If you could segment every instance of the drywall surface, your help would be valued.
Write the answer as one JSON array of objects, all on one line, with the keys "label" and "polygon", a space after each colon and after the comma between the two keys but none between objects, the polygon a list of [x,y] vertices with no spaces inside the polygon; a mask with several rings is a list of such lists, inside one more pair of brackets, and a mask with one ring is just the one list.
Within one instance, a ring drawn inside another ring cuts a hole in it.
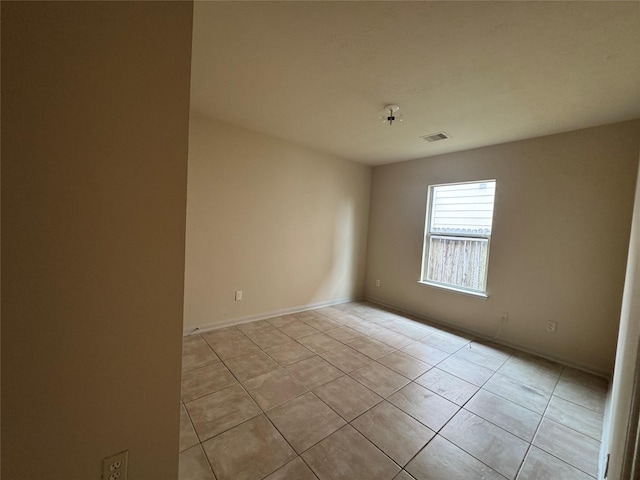
[{"label": "drywall surface", "polygon": [[[591,370],[610,374],[613,366],[629,239],[640,137],[640,121],[632,121],[373,168],[373,172],[365,294],[367,298],[418,313],[482,335],[491,336],[497,334],[500,310],[509,312],[509,321],[501,333],[500,340]],[[488,300],[419,284],[428,185],[496,178],[497,186],[487,285]],[[557,334],[546,332],[546,321],[558,321]],[[381,287],[375,287],[376,278],[381,280]]]},{"label": "drywall surface", "polygon": [[[636,369],[640,339],[640,177],[636,190],[635,203],[622,307],[618,343],[612,387],[612,399],[610,413],[610,427],[607,431],[609,437],[604,439],[611,454],[608,479],[615,480],[622,480],[623,458],[628,429],[637,429],[637,425],[630,424],[630,411],[635,383],[638,373]],[[632,447],[629,452],[633,451]]]},{"label": "drywall surface", "polygon": [[100,480],[103,458],[123,450],[129,450],[129,479],[176,480],[178,469],[181,348],[192,3],[185,2],[2,2],[2,478],[8,480]]},{"label": "drywall surface", "polygon": [[[185,288],[185,327],[208,326],[235,319],[289,308],[361,297],[363,289],[371,168],[292,145],[274,138],[214,121],[193,112],[190,127]],[[235,301],[235,290],[243,290],[243,301]]]}]

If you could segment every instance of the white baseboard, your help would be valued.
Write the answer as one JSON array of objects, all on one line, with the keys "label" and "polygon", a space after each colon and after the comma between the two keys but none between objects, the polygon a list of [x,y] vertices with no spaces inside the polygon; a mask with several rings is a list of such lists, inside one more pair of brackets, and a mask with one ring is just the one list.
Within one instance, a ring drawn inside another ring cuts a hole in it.
[{"label": "white baseboard", "polygon": [[[538,352],[514,343],[508,342],[498,338],[491,341],[498,344],[533,355],[583,371],[606,379],[611,382],[611,375],[600,371],[597,371],[583,365],[577,364],[563,357],[558,357]],[[439,324],[445,327],[452,328],[485,340],[493,339],[485,333],[463,328],[448,321],[439,318],[429,317],[419,313],[407,310],[392,304],[365,297],[365,301],[390,309],[416,317],[431,323]]]},{"label": "white baseboard", "polygon": [[363,300],[362,296],[344,299],[327,301],[286,308],[243,317],[230,319],[219,322],[192,327],[183,328],[183,336],[194,334],[241,324],[270,318],[278,316],[298,313],[309,310]]}]

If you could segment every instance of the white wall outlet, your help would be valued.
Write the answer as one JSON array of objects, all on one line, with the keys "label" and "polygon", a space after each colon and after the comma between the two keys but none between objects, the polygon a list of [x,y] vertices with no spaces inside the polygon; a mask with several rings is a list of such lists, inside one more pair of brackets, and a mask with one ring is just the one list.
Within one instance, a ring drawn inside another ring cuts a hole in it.
[{"label": "white wall outlet", "polygon": [[557,322],[553,321],[548,321],[547,324],[547,332],[554,333],[556,333],[557,327]]},{"label": "white wall outlet", "polygon": [[508,323],[509,317],[509,316],[508,312],[504,311],[500,311],[499,314],[499,319],[501,324],[505,324]]},{"label": "white wall outlet", "polygon": [[243,292],[242,290],[238,290],[236,291],[235,292],[235,301],[241,301],[243,298]]},{"label": "white wall outlet", "polygon": [[128,451],[124,451],[103,459],[103,469],[102,480],[127,480],[128,460]]},{"label": "white wall outlet", "polygon": [[375,285],[376,287],[380,287],[381,283],[381,282],[379,279],[375,281]]}]

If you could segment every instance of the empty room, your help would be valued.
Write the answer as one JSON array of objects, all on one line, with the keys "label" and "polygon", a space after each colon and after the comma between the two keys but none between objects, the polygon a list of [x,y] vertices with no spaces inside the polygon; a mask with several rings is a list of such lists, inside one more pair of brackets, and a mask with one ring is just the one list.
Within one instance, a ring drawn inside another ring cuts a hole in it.
[{"label": "empty room", "polygon": [[191,2],[1,2],[2,52],[2,172],[1,475],[8,480],[605,480],[639,479],[640,341],[640,2]]}]

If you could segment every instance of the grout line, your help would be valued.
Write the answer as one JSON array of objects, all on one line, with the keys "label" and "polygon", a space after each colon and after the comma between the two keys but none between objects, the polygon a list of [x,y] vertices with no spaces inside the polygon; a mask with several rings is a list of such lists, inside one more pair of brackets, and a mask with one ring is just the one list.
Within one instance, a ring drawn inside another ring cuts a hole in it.
[{"label": "grout line", "polygon": [[564,366],[558,376],[551,394],[547,402],[546,406],[538,424],[531,441],[523,458],[518,469],[516,475],[516,479],[521,472],[524,466],[526,460],[533,446],[541,427],[542,423],[545,418],[546,413],[549,407],[553,393],[558,383],[559,383],[562,372],[564,370]]}]

